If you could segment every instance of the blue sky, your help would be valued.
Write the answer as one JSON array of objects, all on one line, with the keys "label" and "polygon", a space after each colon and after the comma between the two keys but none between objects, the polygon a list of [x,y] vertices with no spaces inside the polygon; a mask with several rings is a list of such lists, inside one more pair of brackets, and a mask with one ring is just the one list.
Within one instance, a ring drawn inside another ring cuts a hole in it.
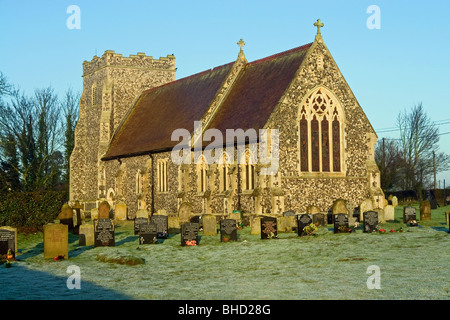
[{"label": "blue sky", "polygon": [[[422,102],[429,117],[434,121],[440,121],[440,133],[450,132],[449,92],[450,50],[450,1],[436,0],[424,1],[382,0],[262,1],[195,1],[138,1],[134,0],[120,1],[78,1],[12,1],[0,0],[0,69],[10,81],[30,93],[36,88],[52,86],[61,96],[68,87],[82,91],[82,62],[96,55],[101,56],[105,50],[112,50],[125,56],[142,52],[157,58],[171,54],[176,56],[177,79],[236,60],[239,48],[235,43],[242,37],[246,43],[244,49],[247,59],[251,61],[314,41],[316,30],[313,24],[319,17],[323,22],[322,36],[344,76],[379,136],[396,138],[396,131],[383,133],[381,129],[394,127],[398,113]],[[80,29],[67,29],[66,21],[70,16],[66,9],[72,4],[80,8]],[[369,29],[366,23],[371,15],[366,9],[373,4],[380,8],[380,29]],[[450,154],[450,134],[441,136],[440,150]],[[437,176],[443,187],[443,178],[450,186],[450,171]]]}]

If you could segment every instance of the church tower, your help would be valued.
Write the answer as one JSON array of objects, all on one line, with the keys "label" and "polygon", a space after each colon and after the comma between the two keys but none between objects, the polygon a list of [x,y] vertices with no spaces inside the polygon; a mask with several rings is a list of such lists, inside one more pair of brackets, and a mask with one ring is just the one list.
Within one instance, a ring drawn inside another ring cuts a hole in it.
[{"label": "church tower", "polygon": [[104,169],[100,159],[107,149],[110,140],[115,130],[126,116],[128,111],[143,90],[149,89],[175,80],[175,57],[170,55],[156,59],[143,53],[139,53],[125,57],[109,49],[100,57],[95,56],[90,62],[83,61],[83,90],[79,106],[79,118],[75,130],[75,146],[70,159],[70,201],[79,200],[86,202],[90,202],[103,197],[106,191],[104,184]]}]

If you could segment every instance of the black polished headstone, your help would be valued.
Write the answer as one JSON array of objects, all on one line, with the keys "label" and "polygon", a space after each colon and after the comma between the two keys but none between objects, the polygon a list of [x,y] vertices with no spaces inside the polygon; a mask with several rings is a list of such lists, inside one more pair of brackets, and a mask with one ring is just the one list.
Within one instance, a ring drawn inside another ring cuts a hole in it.
[{"label": "black polished headstone", "polygon": [[186,246],[188,241],[190,242],[195,241],[198,246],[198,242],[199,223],[188,222],[190,223],[185,223],[181,225],[181,244],[182,246]]},{"label": "black polished headstone", "polygon": [[135,235],[139,234],[140,225],[144,223],[148,223],[149,221],[149,219],[144,217],[137,217],[139,218],[135,218],[134,223],[134,233]]},{"label": "black polished headstone", "polygon": [[277,238],[277,219],[273,217],[262,217],[261,220],[261,239],[264,239]]},{"label": "black polished headstone", "polygon": [[334,233],[347,233],[349,229],[348,219],[348,215],[343,213],[333,214]]},{"label": "black polished headstone", "polygon": [[142,223],[138,226],[140,227],[139,232],[139,243],[140,245],[145,244],[152,244],[157,242],[157,226],[155,223],[149,222],[145,222],[147,223]]},{"label": "black polished headstone", "polygon": [[225,237],[227,237],[231,241],[237,241],[237,229],[236,220],[232,219],[222,219],[224,220],[220,220],[220,238],[223,243]]},{"label": "black polished headstone", "polygon": [[312,215],[310,214],[299,214],[297,217],[298,235],[299,236],[305,235],[303,233],[304,226],[305,227],[313,223]]},{"label": "black polished headstone", "polygon": [[365,233],[377,232],[378,222],[378,213],[375,211],[368,211],[363,213],[363,226],[364,224],[363,231]]},{"label": "black polished headstone", "polygon": [[156,224],[157,228],[157,237],[160,238],[167,238],[169,234],[168,231],[168,217],[163,215],[153,215],[155,216],[151,216],[151,222]]},{"label": "black polished headstone", "polygon": [[114,222],[110,219],[94,219],[94,247],[105,246],[115,246],[115,241]]},{"label": "black polished headstone", "polygon": [[15,256],[15,250],[16,252],[15,243],[15,232],[13,231],[8,230],[4,229],[0,229],[0,256],[5,255],[7,255],[9,249],[11,249],[12,254]]}]

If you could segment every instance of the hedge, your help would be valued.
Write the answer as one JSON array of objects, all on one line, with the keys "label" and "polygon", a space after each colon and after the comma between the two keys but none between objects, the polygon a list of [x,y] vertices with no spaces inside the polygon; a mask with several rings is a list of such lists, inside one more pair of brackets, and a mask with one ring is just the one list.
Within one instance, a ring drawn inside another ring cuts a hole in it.
[{"label": "hedge", "polygon": [[47,224],[57,218],[62,206],[67,200],[67,192],[63,191],[47,191],[45,192],[16,192],[3,194],[0,200],[0,226],[10,226],[18,228],[23,227],[31,227],[41,229],[43,225]]}]

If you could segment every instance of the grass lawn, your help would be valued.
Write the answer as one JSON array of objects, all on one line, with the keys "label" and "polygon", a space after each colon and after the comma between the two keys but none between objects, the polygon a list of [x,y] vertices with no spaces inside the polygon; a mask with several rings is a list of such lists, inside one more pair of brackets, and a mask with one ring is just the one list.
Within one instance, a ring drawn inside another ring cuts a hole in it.
[{"label": "grass lawn", "polygon": [[[263,240],[257,235],[251,235],[249,226],[239,231],[239,242],[220,243],[219,236],[201,236],[200,245],[195,247],[180,247],[180,234],[172,235],[161,243],[150,245],[139,245],[138,238],[133,232],[133,221],[126,221],[116,224],[116,247],[78,247],[78,237],[69,233],[69,259],[61,261],[43,258],[43,233],[18,235],[19,261],[13,263],[11,268],[0,265],[1,290],[0,299],[156,299],[231,300],[342,299],[450,299],[450,236],[445,220],[445,212],[450,210],[450,206],[432,210],[432,221],[419,221],[419,227],[406,227],[402,222],[403,206],[395,209],[395,220],[382,225],[388,232],[368,234],[363,233],[361,224],[355,232],[348,234],[333,234],[332,225],[320,228],[315,236],[299,237],[294,233],[278,233],[278,239]],[[81,273],[81,289],[68,290],[66,283],[71,273],[67,272],[68,266],[79,266]],[[380,289],[368,289],[367,280],[373,274],[366,272],[371,264],[380,268]],[[116,263],[125,260],[142,261],[146,263],[133,265]],[[389,232],[391,228],[397,231],[402,226],[405,232]]]}]

